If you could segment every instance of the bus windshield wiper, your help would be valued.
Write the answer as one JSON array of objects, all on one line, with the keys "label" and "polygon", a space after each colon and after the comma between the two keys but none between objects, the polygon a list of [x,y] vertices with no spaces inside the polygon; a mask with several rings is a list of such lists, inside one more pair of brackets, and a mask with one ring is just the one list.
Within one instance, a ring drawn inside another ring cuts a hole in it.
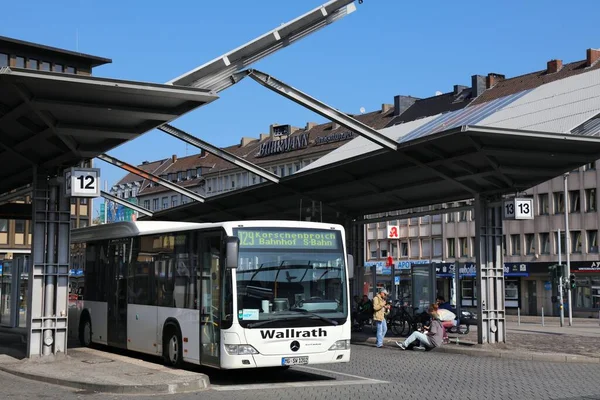
[{"label": "bus windshield wiper", "polygon": [[314,318],[327,322],[332,325],[337,326],[338,322],[334,320],[320,315],[315,313],[300,309],[292,309],[294,310],[290,310],[290,311],[313,317]]},{"label": "bus windshield wiper", "polygon": [[247,325],[247,328],[251,328],[250,329],[266,325],[267,324],[274,322],[283,321],[288,321],[298,319],[295,317],[286,317],[284,318],[275,318],[257,322],[251,323]]}]

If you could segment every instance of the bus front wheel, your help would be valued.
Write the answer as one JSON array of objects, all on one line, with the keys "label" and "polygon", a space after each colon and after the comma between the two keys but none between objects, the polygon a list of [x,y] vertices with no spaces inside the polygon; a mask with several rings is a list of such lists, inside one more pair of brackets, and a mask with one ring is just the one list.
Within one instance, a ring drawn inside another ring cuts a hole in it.
[{"label": "bus front wheel", "polygon": [[173,367],[180,367],[183,361],[183,350],[181,334],[178,328],[174,325],[170,325],[166,327],[163,337],[163,357],[167,365]]}]

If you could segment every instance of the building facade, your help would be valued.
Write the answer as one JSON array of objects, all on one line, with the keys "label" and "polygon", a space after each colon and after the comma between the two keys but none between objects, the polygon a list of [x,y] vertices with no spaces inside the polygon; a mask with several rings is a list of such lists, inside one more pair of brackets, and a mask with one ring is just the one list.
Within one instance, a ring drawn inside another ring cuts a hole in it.
[{"label": "building facade", "polygon": [[[0,68],[4,67],[30,69],[55,73],[91,75],[93,68],[110,62],[112,60],[71,51],[0,36]],[[0,325],[5,325],[11,314],[10,305],[10,296],[15,293],[12,288],[15,284],[19,286],[17,291],[20,295],[20,307],[18,323],[24,327],[26,312],[25,308],[26,300],[24,294],[27,288],[27,277],[25,264],[13,265],[13,260],[18,255],[29,255],[32,242],[31,225],[29,220],[22,220],[0,219]],[[92,201],[83,198],[71,200],[71,228],[86,227],[91,224],[92,208]],[[31,198],[27,197],[14,201],[18,203],[29,203]],[[2,96],[0,92],[0,119],[2,115]],[[92,160],[81,165],[85,167],[92,167]],[[16,281],[12,278],[15,273],[22,277]]]},{"label": "building facade", "polygon": [[[524,315],[540,315],[543,308],[546,315],[559,315],[558,304],[552,300],[558,293],[549,274],[549,266],[559,262],[559,240],[564,265],[566,248],[570,255],[571,270],[575,276],[576,287],[572,291],[573,316],[596,317],[600,307],[600,257],[598,253],[598,235],[599,223],[597,189],[600,184],[597,162],[580,167],[569,174],[566,205],[569,216],[569,240],[565,243],[565,217],[564,178],[560,176],[527,190],[522,196],[533,198],[535,219],[519,221],[504,221],[505,305],[507,312],[516,314],[518,308]],[[469,209],[470,201],[466,201],[443,206],[462,207],[456,212],[407,218],[402,218],[400,211],[397,219],[367,225],[365,249],[366,269],[365,292],[371,288],[373,279],[369,274],[372,266],[376,267],[378,285],[397,290],[399,296],[410,298],[410,281],[401,278],[410,276],[411,265],[422,263],[435,263],[437,272],[437,294],[455,299],[454,287],[459,291],[462,307],[477,307],[477,291],[474,277],[476,272],[474,248],[475,225],[473,211]],[[489,74],[485,79],[485,89],[470,104],[478,104],[539,86],[546,83],[594,70],[600,67],[600,50],[587,49],[586,59],[563,65],[562,60],[550,60],[544,70],[508,79],[499,74]],[[393,280],[387,259],[390,255],[393,261],[395,272],[401,279]],[[388,239],[389,228],[398,228],[399,238]],[[456,270],[459,276],[456,286],[454,280]],[[412,213],[425,210],[403,210]],[[384,217],[383,213],[372,217]],[[559,239],[558,230],[563,232]]]}]

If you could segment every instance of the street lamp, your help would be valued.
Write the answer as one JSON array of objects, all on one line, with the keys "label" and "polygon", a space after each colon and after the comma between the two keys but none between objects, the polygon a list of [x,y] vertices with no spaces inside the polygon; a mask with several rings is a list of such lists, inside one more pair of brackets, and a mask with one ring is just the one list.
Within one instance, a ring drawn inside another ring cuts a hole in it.
[{"label": "street lamp", "polygon": [[[567,272],[563,275],[570,277],[571,273],[570,266],[570,243],[569,220],[569,209],[568,186],[568,177],[569,173],[568,172],[563,175],[564,187],[564,206],[565,228],[565,249]],[[572,326],[572,302],[571,285],[567,285],[567,294],[568,310],[569,326]]]}]

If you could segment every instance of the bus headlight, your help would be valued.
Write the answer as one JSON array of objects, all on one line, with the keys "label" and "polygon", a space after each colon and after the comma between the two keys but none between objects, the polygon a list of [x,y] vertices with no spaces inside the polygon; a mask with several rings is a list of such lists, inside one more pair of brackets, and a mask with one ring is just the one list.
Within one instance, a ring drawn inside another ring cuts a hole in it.
[{"label": "bus headlight", "polygon": [[258,352],[253,346],[245,344],[237,345],[226,345],[228,344],[224,345],[226,350],[228,354],[233,355],[241,355],[258,354]]},{"label": "bus headlight", "polygon": [[337,340],[329,349],[330,351],[335,350],[345,350],[350,349],[350,340]]}]

